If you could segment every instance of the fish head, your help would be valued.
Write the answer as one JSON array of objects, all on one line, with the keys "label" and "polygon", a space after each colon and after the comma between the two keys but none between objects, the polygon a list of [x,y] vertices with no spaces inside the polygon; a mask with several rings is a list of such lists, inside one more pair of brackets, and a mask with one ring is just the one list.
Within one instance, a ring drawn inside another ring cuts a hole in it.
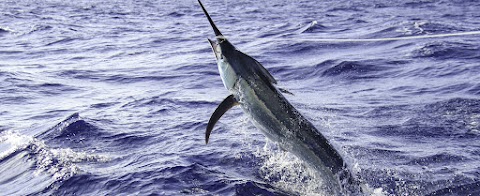
[{"label": "fish head", "polygon": [[222,81],[224,85],[228,90],[232,90],[238,78],[238,76],[232,64],[228,61],[228,57],[233,55],[236,51],[235,47],[228,41],[218,29],[206,10],[200,1],[200,0],[198,1],[211,25],[215,34],[215,40],[208,39],[213,51],[215,56]]}]

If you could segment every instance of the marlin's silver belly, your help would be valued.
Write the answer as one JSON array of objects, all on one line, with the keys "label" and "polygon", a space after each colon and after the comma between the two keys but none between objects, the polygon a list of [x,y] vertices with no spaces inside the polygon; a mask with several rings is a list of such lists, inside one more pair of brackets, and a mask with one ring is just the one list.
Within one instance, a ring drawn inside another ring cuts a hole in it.
[{"label": "marlin's silver belly", "polygon": [[238,79],[238,75],[237,74],[228,62],[223,59],[218,59],[217,62],[219,72],[223,83],[226,89],[230,91],[233,90],[234,86],[235,86]]}]

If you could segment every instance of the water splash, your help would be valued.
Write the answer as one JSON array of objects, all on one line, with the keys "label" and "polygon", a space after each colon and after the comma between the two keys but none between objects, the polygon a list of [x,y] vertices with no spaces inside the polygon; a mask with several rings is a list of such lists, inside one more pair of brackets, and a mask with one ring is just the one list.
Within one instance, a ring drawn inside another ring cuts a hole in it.
[{"label": "water splash", "polygon": [[276,145],[269,141],[268,140],[262,148],[259,148],[253,153],[264,161],[260,168],[260,172],[263,176],[265,180],[271,183],[276,187],[285,191],[301,195],[326,195],[326,185],[320,177],[315,177],[315,171],[304,165],[304,163],[289,152],[279,149]]},{"label": "water splash", "polygon": [[17,151],[17,150],[26,148],[26,146],[32,142],[33,138],[25,135],[22,135],[16,132],[12,131],[5,131],[0,134],[0,160],[2,160]]},{"label": "water splash", "polygon": [[[276,144],[265,137],[254,128],[249,119],[245,114],[243,118],[238,121],[232,126],[241,127],[238,129],[234,129],[235,134],[240,138],[241,144],[241,148],[238,148],[238,152],[234,153],[236,158],[240,159],[245,156],[244,151],[239,149],[252,149],[251,153],[255,160],[259,160],[258,166],[259,164],[258,172],[263,180],[274,187],[289,193],[301,195],[326,195],[326,186],[321,178],[315,176],[315,171],[312,169],[304,165],[303,161],[302,161],[292,154],[279,148]],[[260,136],[264,141],[258,141]]]}]

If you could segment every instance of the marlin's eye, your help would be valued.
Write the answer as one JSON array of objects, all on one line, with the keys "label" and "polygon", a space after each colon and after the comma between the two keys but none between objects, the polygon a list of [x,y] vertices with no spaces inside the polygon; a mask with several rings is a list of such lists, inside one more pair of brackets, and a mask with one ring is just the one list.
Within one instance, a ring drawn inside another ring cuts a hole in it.
[{"label": "marlin's eye", "polygon": [[226,38],[222,35],[217,35],[216,37],[218,44],[220,44],[225,41],[226,41]]}]

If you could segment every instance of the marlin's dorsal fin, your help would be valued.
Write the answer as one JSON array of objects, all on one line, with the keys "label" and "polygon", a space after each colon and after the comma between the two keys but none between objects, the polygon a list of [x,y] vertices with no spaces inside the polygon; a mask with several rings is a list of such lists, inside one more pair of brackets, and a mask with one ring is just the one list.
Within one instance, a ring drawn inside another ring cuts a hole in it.
[{"label": "marlin's dorsal fin", "polygon": [[256,69],[257,69],[257,71],[263,76],[261,77],[265,77],[268,78],[268,82],[269,81],[273,84],[277,84],[277,82],[275,78],[271,75],[269,71],[264,68],[259,62],[254,59],[256,61],[257,65],[258,65]]},{"label": "marlin's dorsal fin", "polygon": [[263,79],[261,80],[267,81],[273,84],[277,84],[277,82],[275,78],[270,74],[268,70],[255,59],[252,57],[242,52],[238,51],[241,55],[245,57],[245,59],[250,59],[250,61],[255,62],[255,66],[253,67],[252,68],[255,73]]},{"label": "marlin's dorsal fin", "polygon": [[284,88],[278,88],[278,89],[280,92],[294,96],[295,95],[288,90]]},{"label": "marlin's dorsal fin", "polygon": [[228,97],[224,99],[216,109],[210,118],[209,122],[208,123],[205,136],[206,142],[206,144],[208,144],[209,138],[214,126],[224,113],[234,106],[239,104],[239,102],[235,99],[233,95],[229,95]]}]

